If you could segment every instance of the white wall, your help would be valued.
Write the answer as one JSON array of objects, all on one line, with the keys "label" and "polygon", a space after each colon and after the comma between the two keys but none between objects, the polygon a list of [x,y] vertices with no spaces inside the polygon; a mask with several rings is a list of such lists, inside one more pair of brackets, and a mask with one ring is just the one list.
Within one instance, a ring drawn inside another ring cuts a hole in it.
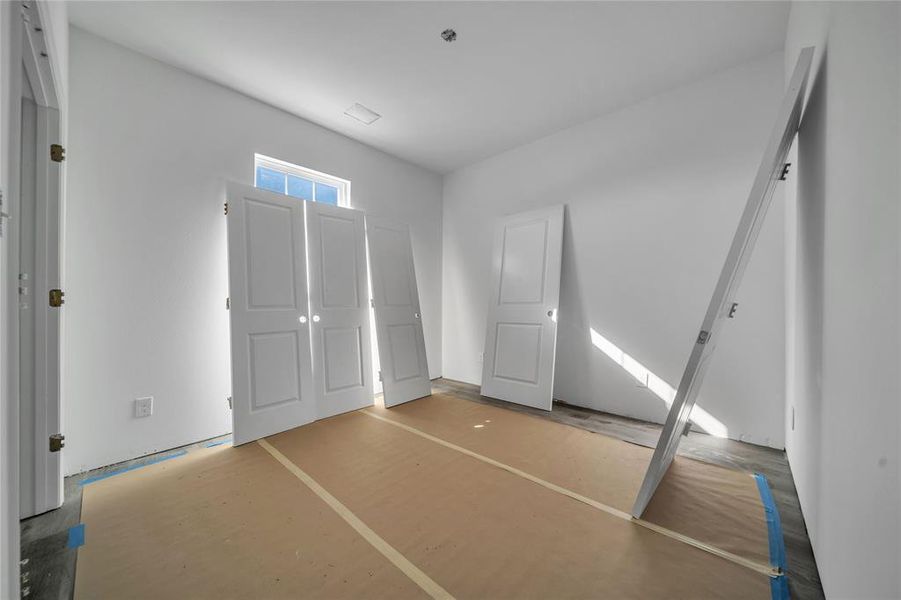
[{"label": "white wall", "polygon": [[[498,216],[559,202],[567,205],[557,351],[555,397],[570,403],[658,422],[666,417],[666,405],[591,344],[589,328],[595,329],[675,388],[695,339],[771,129],[782,94],[783,60],[781,53],[749,63],[502,154],[446,176],[444,188],[444,377],[479,383],[488,299],[492,229]],[[781,448],[784,442],[783,405],[784,348],[783,213],[778,192],[739,294],[738,317],[725,328],[700,398],[700,404],[727,427],[730,437]]]},{"label": "white wall", "polygon": [[[228,332],[226,230],[222,210],[227,179],[252,184],[254,151],[352,180],[353,206],[411,223],[428,358],[433,377],[440,374],[441,358],[441,181],[438,176],[271,107],[73,28],[71,32],[70,146],[67,263],[66,421],[67,425],[66,472],[72,473],[229,432],[230,416],[225,400],[230,388]],[[154,416],[133,419],[133,398],[154,395]]]},{"label": "white wall", "polygon": [[898,3],[798,3],[792,5],[786,44],[786,67],[790,69],[803,46],[817,45],[813,83],[800,131],[796,159],[798,166],[797,188],[787,192],[786,246],[787,254],[787,415],[786,448],[826,595],[835,598],[898,598],[901,594],[899,539],[901,535],[899,484],[899,401],[901,397],[899,337],[899,267],[901,172],[901,45],[901,10]]}]

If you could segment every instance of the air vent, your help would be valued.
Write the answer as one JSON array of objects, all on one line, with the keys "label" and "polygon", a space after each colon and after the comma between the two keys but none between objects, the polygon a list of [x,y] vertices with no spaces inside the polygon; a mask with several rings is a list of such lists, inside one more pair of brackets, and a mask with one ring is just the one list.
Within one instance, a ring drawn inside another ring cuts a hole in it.
[{"label": "air vent", "polygon": [[379,114],[356,102],[343,113],[367,125],[370,125],[381,117]]}]

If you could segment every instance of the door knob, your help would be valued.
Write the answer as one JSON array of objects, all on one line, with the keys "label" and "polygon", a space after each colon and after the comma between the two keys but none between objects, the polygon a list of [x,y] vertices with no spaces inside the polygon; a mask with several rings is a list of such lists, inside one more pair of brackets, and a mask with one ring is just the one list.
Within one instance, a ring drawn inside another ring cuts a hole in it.
[{"label": "door knob", "polygon": [[318,315],[313,315],[312,319],[314,323],[318,323],[320,320],[320,316]]},{"label": "door knob", "polygon": [[305,315],[301,315],[298,319],[301,324],[306,324],[307,322],[307,318]]},{"label": "door knob", "polygon": [[415,314],[414,312],[414,316],[416,319],[420,319],[421,316],[420,313],[416,312]]}]

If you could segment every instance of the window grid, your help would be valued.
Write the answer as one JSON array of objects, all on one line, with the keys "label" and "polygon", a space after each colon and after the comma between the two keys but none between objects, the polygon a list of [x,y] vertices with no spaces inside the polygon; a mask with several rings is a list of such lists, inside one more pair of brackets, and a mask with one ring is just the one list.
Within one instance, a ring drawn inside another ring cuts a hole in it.
[{"label": "window grid", "polygon": [[254,155],[254,187],[292,196],[300,199],[350,208],[350,182],[333,176],[259,154]]}]

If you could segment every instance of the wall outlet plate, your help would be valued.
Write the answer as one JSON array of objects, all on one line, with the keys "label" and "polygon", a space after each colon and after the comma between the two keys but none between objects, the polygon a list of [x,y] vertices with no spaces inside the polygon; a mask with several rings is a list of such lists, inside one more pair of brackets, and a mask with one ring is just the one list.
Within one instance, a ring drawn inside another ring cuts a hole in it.
[{"label": "wall outlet plate", "polygon": [[136,418],[148,417],[152,415],[153,411],[153,397],[145,397],[143,398],[139,398],[134,401],[134,410]]}]

